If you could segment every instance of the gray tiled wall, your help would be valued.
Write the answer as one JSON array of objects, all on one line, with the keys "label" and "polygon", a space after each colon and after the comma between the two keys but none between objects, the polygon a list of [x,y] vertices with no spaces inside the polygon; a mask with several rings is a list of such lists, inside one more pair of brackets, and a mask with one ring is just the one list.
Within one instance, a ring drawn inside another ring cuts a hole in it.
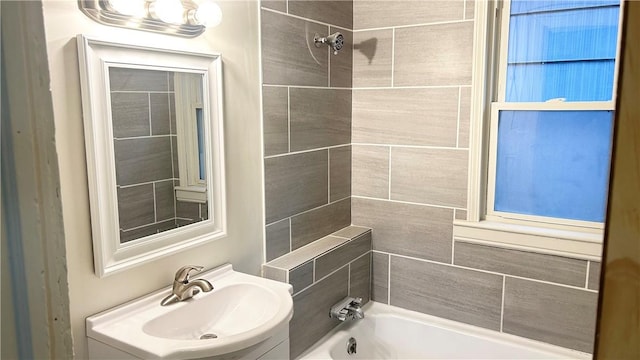
[{"label": "gray tiled wall", "polygon": [[329,308],[347,296],[363,298],[363,303],[369,302],[371,290],[371,231],[367,228],[350,226],[343,229],[268,263],[263,266],[263,275],[268,278],[289,283],[293,286],[294,316],[290,323],[290,346],[291,358],[295,358],[340,322],[327,316]]},{"label": "gray tiled wall", "polygon": [[371,292],[372,300],[583,351],[591,352],[600,264],[596,262],[484,245],[453,238],[453,219],[466,219],[473,35],[473,0],[461,1],[354,1],[354,26],[352,140],[352,224],[372,227],[372,277]]},{"label": "gray tiled wall", "polygon": [[[266,260],[267,262],[351,224],[351,179],[352,57],[353,35],[351,31],[353,18],[353,5],[351,1],[261,1],[263,95],[266,232]],[[324,36],[339,30],[344,36],[346,45],[338,55],[332,55],[328,46],[316,47],[312,41],[316,34]]]},{"label": "gray tiled wall", "polygon": [[[266,212],[266,260],[276,267],[265,267],[264,275],[293,283],[296,315],[291,323],[291,357],[295,357],[337,324],[325,317],[328,304],[350,294],[366,294],[373,300],[582,351],[591,351],[600,266],[597,262],[479,244],[453,238],[453,219],[466,219],[474,1],[279,1],[262,1],[262,28]],[[342,31],[350,47],[337,56],[329,56],[328,49],[308,46],[310,34]],[[351,223],[372,228],[371,238],[344,242],[362,230],[354,226],[335,232],[347,224]],[[352,280],[368,276],[371,281],[366,284]],[[373,249],[370,255],[360,256],[368,245]],[[327,247],[337,247],[341,250],[325,253]]]},{"label": "gray tiled wall", "polygon": [[116,176],[121,234],[121,241],[124,242],[208,218],[207,204],[200,204],[175,201],[174,186],[179,177],[177,159],[177,147],[175,117],[175,97],[171,72],[121,68],[111,68],[109,73],[116,168]]}]

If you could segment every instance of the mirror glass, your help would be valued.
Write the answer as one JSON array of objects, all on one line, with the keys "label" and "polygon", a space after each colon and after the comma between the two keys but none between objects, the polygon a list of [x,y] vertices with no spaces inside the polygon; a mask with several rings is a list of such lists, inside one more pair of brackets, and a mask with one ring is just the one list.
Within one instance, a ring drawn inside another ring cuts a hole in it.
[{"label": "mirror glass", "polygon": [[223,114],[222,59],[220,54],[199,52],[185,49],[158,49],[139,44],[118,43],[78,34],[78,50],[83,106],[87,168],[87,182],[89,193],[94,261],[96,273],[100,278],[147,262],[226,237],[226,209]]},{"label": "mirror glass", "polygon": [[112,121],[120,242],[124,243],[144,237],[198,222],[208,218],[208,211],[203,119],[203,80],[201,74],[111,66],[109,70],[110,105]]}]

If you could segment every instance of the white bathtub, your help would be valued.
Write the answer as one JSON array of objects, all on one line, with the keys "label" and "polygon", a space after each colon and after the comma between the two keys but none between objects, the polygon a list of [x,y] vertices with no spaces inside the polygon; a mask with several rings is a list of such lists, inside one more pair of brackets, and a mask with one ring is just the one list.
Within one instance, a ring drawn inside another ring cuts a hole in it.
[{"label": "white bathtub", "polygon": [[[591,359],[591,355],[506,334],[423,314],[379,303],[371,302],[365,306],[365,319],[342,324],[329,333],[301,355],[299,359],[466,359]],[[357,342],[357,352],[351,355],[347,354],[347,342],[352,336]]]}]

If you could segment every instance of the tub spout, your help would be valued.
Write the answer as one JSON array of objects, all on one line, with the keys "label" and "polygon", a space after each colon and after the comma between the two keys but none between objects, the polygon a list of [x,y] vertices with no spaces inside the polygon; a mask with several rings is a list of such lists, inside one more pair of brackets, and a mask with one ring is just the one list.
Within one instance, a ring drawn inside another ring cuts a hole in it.
[{"label": "tub spout", "polygon": [[347,297],[330,308],[329,317],[337,319],[341,321],[349,320],[364,319],[364,312],[361,307],[362,302],[362,298]]}]

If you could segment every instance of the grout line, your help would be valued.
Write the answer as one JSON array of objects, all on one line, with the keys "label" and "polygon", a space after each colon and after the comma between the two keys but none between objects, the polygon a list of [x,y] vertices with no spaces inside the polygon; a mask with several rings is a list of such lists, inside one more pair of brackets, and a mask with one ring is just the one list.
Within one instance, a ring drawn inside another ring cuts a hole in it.
[{"label": "grout line", "polygon": [[150,95],[152,95],[148,92],[147,91],[148,99],[148,108],[149,126],[149,136],[153,136],[152,115],[151,117],[151,102]]},{"label": "grout line", "polygon": [[162,134],[160,135],[145,135],[141,136],[121,137],[115,137],[112,139],[120,141],[131,140],[143,139],[156,138],[175,137],[178,135],[170,134]]},{"label": "grout line", "polygon": [[285,10],[288,15],[289,12],[289,0],[285,0]]},{"label": "grout line", "polygon": [[589,278],[590,268],[591,261],[587,260],[586,272],[585,283],[585,288],[588,289],[588,282]]},{"label": "grout line", "polygon": [[288,218],[289,224],[289,252],[291,252],[293,251],[292,244],[292,218],[290,217]]},{"label": "grout line", "polygon": [[370,28],[353,30],[354,33],[360,32],[373,31],[382,30],[397,29],[426,26],[437,25],[451,24],[469,22],[473,22],[473,19],[465,19],[461,20],[455,20],[435,22],[427,23],[423,23],[404,25],[381,27]]},{"label": "grout line", "polygon": [[327,172],[328,170],[327,177],[327,204],[330,203],[331,199],[331,179],[330,181],[331,175],[331,168],[330,151],[331,150],[327,149]]},{"label": "grout line", "polygon": [[425,85],[405,86],[407,85],[399,86],[388,86],[366,87],[354,87],[350,90],[364,90],[362,91],[371,90],[389,90],[412,89],[456,89],[460,87],[465,88],[471,88],[471,85],[458,84],[460,85]]},{"label": "grout line", "polygon": [[262,84],[263,87],[282,88],[291,87],[289,88],[310,89],[333,90],[377,90],[416,89],[440,89],[467,88],[471,88],[471,85],[466,84],[450,85],[428,85],[396,86],[386,86],[364,87],[351,87],[335,86],[331,87],[323,86],[299,85],[292,85],[270,84]]},{"label": "grout line", "polygon": [[130,228],[124,229],[120,229],[121,231],[126,233],[127,232],[144,228],[145,227],[152,225],[156,225],[170,221],[175,219],[170,218],[168,219],[156,222],[154,222],[138,226]]},{"label": "grout line", "polygon": [[[403,255],[394,253],[393,256],[422,262],[444,266],[448,266],[456,268],[475,271],[490,274],[501,276],[507,276],[512,278],[524,280],[556,286],[573,289],[585,291],[594,293],[598,293],[598,291],[576,286],[559,283],[550,282],[548,281],[530,278],[509,274],[500,273],[481,269],[464,266],[456,264],[450,264],[446,262],[442,262],[438,261],[419,258],[411,256]],[[380,253],[384,253],[386,252],[374,251]]]},{"label": "grout line", "polygon": [[351,263],[352,262],[348,263],[348,277],[347,286],[348,284],[347,291],[347,295],[350,296],[351,286]]},{"label": "grout line", "polygon": [[387,289],[387,304],[390,305],[391,285],[391,254],[389,253],[387,253],[388,266],[388,270]]},{"label": "grout line", "polygon": [[456,138],[456,147],[459,147],[460,129],[460,120],[461,108],[461,104],[462,88],[460,87],[458,91],[458,104],[457,119]]},{"label": "grout line", "polygon": [[392,43],[391,62],[391,88],[395,87],[394,86],[394,78],[395,58],[395,28],[392,28]]},{"label": "grout line", "polygon": [[169,181],[173,181],[175,179],[171,178],[166,178],[168,179],[163,179],[159,180],[146,182],[133,184],[125,185],[117,185],[117,188],[128,188],[143,185],[153,184],[157,182]]},{"label": "grout line", "polygon": [[295,155],[313,152],[315,151],[319,151],[336,148],[345,147],[351,146],[351,142],[347,144],[342,144],[325,147],[305,150],[296,151],[285,153],[273,155],[265,156],[264,159],[268,159],[282,157],[290,155]]},{"label": "grout line", "polygon": [[[371,143],[359,143],[355,142],[350,145],[365,146],[378,146],[382,147],[391,146],[398,148],[419,149],[443,150],[458,150],[456,151],[465,150],[469,150],[468,148],[448,147],[438,146],[416,145],[409,145],[393,144]],[[346,146],[345,144],[340,146]],[[273,155],[274,157],[279,155]]]},{"label": "grout line", "polygon": [[[326,86],[299,85],[292,85],[272,84],[262,84],[263,87],[280,88],[291,87],[289,88],[310,89],[333,90],[352,90],[352,88],[341,86],[328,87]],[[451,88],[461,86],[466,86],[464,85],[460,85],[456,86],[436,86],[439,87],[444,87]]]},{"label": "grout line", "polygon": [[391,152],[392,148],[393,147],[389,146],[388,161],[388,194],[387,199],[390,200],[391,200]]},{"label": "grout line", "polygon": [[157,211],[157,203],[156,196],[157,198],[156,189],[156,184],[154,181],[152,184],[153,191],[154,213],[154,219],[156,223],[158,222]]},{"label": "grout line", "polygon": [[277,14],[283,15],[294,18],[314,23],[326,26],[333,27],[344,30],[348,31],[353,32],[353,30],[340,26],[328,23],[322,22],[317,20],[311,19],[296,15],[288,13],[288,0],[287,3],[287,13],[269,8],[261,7],[262,10]]},{"label": "grout line", "polygon": [[337,269],[326,275],[320,279],[315,280],[315,258],[314,260],[314,282],[310,285],[302,289],[293,295],[293,299],[294,298],[312,287],[319,282],[329,277],[348,266],[350,263],[342,266]]},{"label": "grout line", "polygon": [[126,93],[135,94],[167,94],[167,95],[175,93],[174,91],[169,91],[139,90],[111,90],[110,93],[117,93],[128,94]]},{"label": "grout line", "polygon": [[[455,244],[455,237],[452,232],[451,241],[451,264],[454,264]],[[456,210],[455,208],[453,211],[453,219],[455,222],[457,208]]]},{"label": "grout line", "polygon": [[[290,117],[291,110],[290,91],[290,87],[287,87],[287,121],[288,141],[288,153],[292,152],[291,151],[291,115]],[[267,158],[269,157],[264,157]]]},{"label": "grout line", "polygon": [[505,290],[506,280],[506,276],[503,276],[502,283],[502,291],[500,319],[500,332],[503,332],[504,312],[504,306]]},{"label": "grout line", "polygon": [[[306,210],[292,215],[291,214],[290,218],[307,213],[312,211],[317,210],[323,207],[335,204],[341,201],[343,201],[348,199],[352,196],[348,196],[344,197],[328,203],[329,204],[324,204],[311,209]],[[271,225],[280,221],[282,221],[286,218],[281,219],[277,220],[265,225],[266,226],[267,226]]]},{"label": "grout line", "polygon": [[443,209],[447,209],[454,210],[458,208],[454,206],[439,205],[422,203],[411,202],[398,200],[388,199],[370,197],[357,195],[353,195],[350,197],[355,198],[382,201],[387,201],[395,203],[404,204],[423,206]]},{"label": "grout line", "polygon": [[312,285],[316,283],[316,261],[317,257],[316,257],[311,260],[313,263],[312,271],[313,273],[313,278]]}]

